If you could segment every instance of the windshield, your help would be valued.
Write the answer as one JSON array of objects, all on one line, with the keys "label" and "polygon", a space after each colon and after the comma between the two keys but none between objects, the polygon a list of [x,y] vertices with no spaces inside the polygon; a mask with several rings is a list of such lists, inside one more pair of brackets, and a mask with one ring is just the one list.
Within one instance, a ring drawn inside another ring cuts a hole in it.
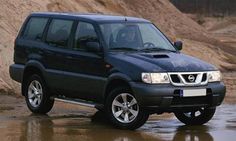
[{"label": "windshield", "polygon": [[161,50],[176,51],[176,50],[173,46],[166,38],[153,24],[149,23],[106,23],[100,25],[101,30],[106,43],[110,50],[116,50],[137,51],[157,51]]}]

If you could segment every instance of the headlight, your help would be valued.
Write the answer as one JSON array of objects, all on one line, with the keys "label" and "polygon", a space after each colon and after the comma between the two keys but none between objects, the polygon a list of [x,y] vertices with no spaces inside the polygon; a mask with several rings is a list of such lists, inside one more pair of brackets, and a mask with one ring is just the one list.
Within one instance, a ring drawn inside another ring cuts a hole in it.
[{"label": "headlight", "polygon": [[208,73],[208,78],[209,82],[214,82],[221,81],[222,80],[222,76],[220,71],[211,71],[209,72]]},{"label": "headlight", "polygon": [[142,73],[142,81],[146,83],[153,84],[157,84],[170,83],[169,78],[167,73]]}]

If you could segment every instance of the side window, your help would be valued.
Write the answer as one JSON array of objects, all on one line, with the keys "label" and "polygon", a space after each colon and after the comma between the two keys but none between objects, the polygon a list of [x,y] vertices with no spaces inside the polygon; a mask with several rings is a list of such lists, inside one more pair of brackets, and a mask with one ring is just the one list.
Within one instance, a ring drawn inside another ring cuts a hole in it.
[{"label": "side window", "polygon": [[79,22],[79,23],[76,30],[74,45],[74,49],[79,50],[85,50],[86,46],[86,43],[89,42],[99,42],[98,39],[98,38],[93,25],[89,23],[83,22]]},{"label": "side window", "polygon": [[46,39],[46,43],[48,43],[50,45],[58,47],[67,47],[71,30],[73,23],[74,22],[69,20],[53,19],[48,30],[47,36]]},{"label": "side window", "polygon": [[48,18],[33,17],[31,18],[30,19],[27,24],[24,31],[23,30],[23,34],[22,38],[26,39],[35,40],[41,40],[42,36],[43,36],[43,32],[45,28],[48,21]]}]

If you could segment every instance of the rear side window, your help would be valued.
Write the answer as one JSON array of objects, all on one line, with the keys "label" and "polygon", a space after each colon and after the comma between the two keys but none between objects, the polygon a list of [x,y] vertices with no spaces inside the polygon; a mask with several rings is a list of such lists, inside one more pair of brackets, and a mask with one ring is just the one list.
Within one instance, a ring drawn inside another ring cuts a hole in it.
[{"label": "rear side window", "polygon": [[89,42],[98,42],[98,38],[93,25],[89,23],[83,22],[79,22],[79,23],[76,30],[75,38],[75,42],[74,49],[79,50],[85,50],[86,46],[86,43]]},{"label": "rear side window", "polygon": [[28,22],[22,36],[24,39],[35,40],[41,40],[43,35],[43,32],[45,28],[48,21],[48,18],[42,18],[36,17],[32,17]]},{"label": "rear side window", "polygon": [[73,23],[73,21],[67,20],[56,19],[52,20],[52,21],[50,25],[46,39],[46,43],[48,43],[50,45],[58,47],[67,47]]}]

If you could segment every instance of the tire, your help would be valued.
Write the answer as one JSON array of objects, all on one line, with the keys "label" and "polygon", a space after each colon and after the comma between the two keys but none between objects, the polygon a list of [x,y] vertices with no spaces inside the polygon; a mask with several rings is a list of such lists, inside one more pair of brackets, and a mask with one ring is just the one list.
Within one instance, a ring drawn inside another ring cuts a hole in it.
[{"label": "tire", "polygon": [[[116,127],[121,129],[125,129],[134,130],[142,126],[147,120],[149,116],[149,114],[142,109],[138,104],[138,103],[130,90],[126,87],[120,87],[112,90],[109,94],[107,98],[105,106],[106,110],[106,113],[110,122]],[[125,96],[127,100],[124,100],[123,97],[125,98]]]},{"label": "tire", "polygon": [[49,112],[52,108],[54,103],[54,99],[50,99],[50,95],[47,90],[45,83],[41,77],[42,76],[36,75],[38,74],[34,74],[30,76],[25,80],[24,89],[24,94],[27,105],[27,106],[32,113],[43,114],[45,114]]},{"label": "tire", "polygon": [[[200,108],[196,110],[194,110],[190,112],[175,112],[175,115],[178,120],[187,125],[202,125],[206,123],[210,120],[211,120],[215,112],[216,108],[215,107],[213,108]],[[196,114],[197,113],[199,114]]]}]

